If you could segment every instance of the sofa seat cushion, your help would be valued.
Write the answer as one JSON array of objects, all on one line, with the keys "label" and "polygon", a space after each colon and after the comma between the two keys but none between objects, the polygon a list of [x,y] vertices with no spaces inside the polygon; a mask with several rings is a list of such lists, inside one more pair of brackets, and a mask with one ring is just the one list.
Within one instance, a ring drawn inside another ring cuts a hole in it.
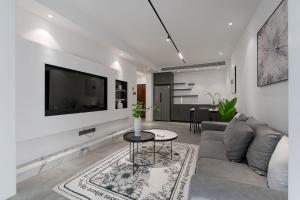
[{"label": "sofa seat cushion", "polygon": [[221,141],[223,142],[224,132],[222,131],[218,131],[209,130],[201,132],[201,140],[206,140]]},{"label": "sofa seat cushion", "polygon": [[223,160],[228,160],[227,158],[225,146],[223,142],[224,141],[206,140],[202,140],[201,138],[199,152],[198,157],[201,158],[211,158]]},{"label": "sofa seat cushion", "polygon": [[206,158],[202,158],[198,160],[196,169],[196,173],[215,177],[227,180],[258,186],[268,188],[267,182],[267,178],[259,175],[252,170],[245,164],[221,160]]},{"label": "sofa seat cushion", "polygon": [[194,174],[192,178],[190,184],[189,191],[188,200],[288,200],[288,193],[269,189],[257,186],[231,181],[226,180],[210,176]]}]

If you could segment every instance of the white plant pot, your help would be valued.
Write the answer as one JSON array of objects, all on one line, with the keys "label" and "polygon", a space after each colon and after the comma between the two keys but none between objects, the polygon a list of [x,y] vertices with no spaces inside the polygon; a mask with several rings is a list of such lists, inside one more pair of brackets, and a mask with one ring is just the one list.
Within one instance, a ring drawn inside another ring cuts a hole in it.
[{"label": "white plant pot", "polygon": [[141,118],[134,118],[134,132],[135,136],[138,136],[136,137],[140,136],[140,135],[142,128],[141,122]]}]

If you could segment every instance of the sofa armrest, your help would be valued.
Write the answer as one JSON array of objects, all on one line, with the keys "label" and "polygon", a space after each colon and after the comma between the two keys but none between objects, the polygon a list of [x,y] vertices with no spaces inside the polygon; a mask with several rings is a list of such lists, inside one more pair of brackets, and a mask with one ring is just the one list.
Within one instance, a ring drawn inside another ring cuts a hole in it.
[{"label": "sofa armrest", "polygon": [[201,130],[203,131],[208,130],[223,131],[225,130],[228,124],[229,123],[223,122],[215,122],[207,121],[203,121],[201,125]]},{"label": "sofa armrest", "polygon": [[288,200],[288,194],[287,192],[272,190],[267,188],[235,182],[214,177],[210,176],[196,174],[192,178],[190,185],[189,192],[189,200],[257,200],[261,199],[266,200]]}]

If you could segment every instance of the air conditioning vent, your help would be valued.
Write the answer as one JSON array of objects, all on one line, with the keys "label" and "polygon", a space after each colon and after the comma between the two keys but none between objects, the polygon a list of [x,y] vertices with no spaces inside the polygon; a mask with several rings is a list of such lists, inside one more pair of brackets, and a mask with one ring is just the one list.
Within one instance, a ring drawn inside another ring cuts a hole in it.
[{"label": "air conditioning vent", "polygon": [[168,67],[164,67],[160,70],[164,72],[169,71],[185,70],[196,69],[207,68],[212,67],[225,66],[226,64],[226,62],[224,61],[220,62],[206,63],[201,64],[191,65],[182,66]]}]

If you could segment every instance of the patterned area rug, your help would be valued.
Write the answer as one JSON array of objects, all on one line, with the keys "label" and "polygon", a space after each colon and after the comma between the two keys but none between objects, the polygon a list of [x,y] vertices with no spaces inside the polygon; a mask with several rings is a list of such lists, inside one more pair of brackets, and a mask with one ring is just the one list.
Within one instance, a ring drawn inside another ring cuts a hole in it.
[{"label": "patterned area rug", "polygon": [[127,200],[131,199],[156,200],[182,200],[187,199],[190,177],[194,174],[198,155],[198,146],[196,145],[173,142],[173,160],[170,159],[170,147],[166,142],[163,147],[161,143],[156,145],[156,150],[161,149],[155,154],[156,160],[153,166],[153,144],[150,142],[139,146],[139,154],[136,155],[138,164],[146,164],[138,168],[133,175],[132,164],[130,161],[129,146],[124,148],[120,151],[102,160],[85,170],[64,182],[54,187],[53,190],[66,197],[72,200],[84,199],[99,200]]}]

